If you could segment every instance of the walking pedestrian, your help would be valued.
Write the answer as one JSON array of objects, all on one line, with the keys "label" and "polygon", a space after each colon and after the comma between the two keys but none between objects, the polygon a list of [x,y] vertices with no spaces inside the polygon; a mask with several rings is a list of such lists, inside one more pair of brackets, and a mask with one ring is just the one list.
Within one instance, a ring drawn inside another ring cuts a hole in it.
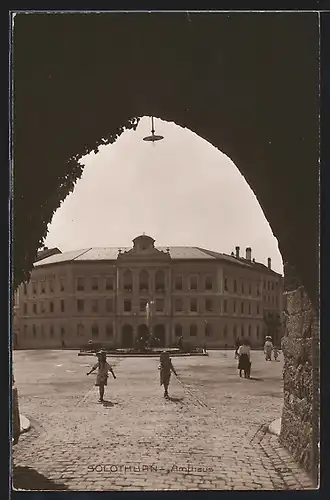
[{"label": "walking pedestrian", "polygon": [[170,381],[171,373],[172,372],[177,376],[176,370],[174,368],[170,357],[168,352],[167,351],[163,351],[160,356],[160,367],[159,365],[160,373],[160,385],[164,385],[164,397],[168,399],[168,389]]},{"label": "walking pedestrian", "polygon": [[239,347],[238,352],[239,360],[238,364],[239,376],[242,377],[242,371],[244,371],[244,377],[246,378],[250,378],[251,367],[250,354],[250,347],[249,342],[245,339],[243,339],[243,344]]},{"label": "walking pedestrian", "polygon": [[274,345],[273,350],[274,360],[277,361],[279,355],[279,351],[277,347],[275,346]]},{"label": "walking pedestrian", "polygon": [[99,402],[104,402],[104,394],[105,386],[107,386],[108,374],[110,371],[114,379],[116,379],[115,374],[111,366],[107,363],[105,351],[101,350],[97,353],[98,361],[93,367],[86,375],[89,375],[98,368],[98,371],[95,386],[99,386]]},{"label": "walking pedestrian", "polygon": [[266,336],[265,341],[264,348],[264,352],[266,361],[271,361],[271,356],[273,349],[273,344],[270,336]]}]

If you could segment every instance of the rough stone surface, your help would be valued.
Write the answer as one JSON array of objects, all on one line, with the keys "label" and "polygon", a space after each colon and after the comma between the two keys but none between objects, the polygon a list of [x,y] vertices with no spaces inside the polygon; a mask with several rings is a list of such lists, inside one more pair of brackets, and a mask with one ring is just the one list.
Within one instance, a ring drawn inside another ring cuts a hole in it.
[{"label": "rough stone surface", "polygon": [[282,340],[282,349],[284,356],[283,378],[284,382],[284,403],[282,415],[282,422],[280,436],[280,442],[288,448],[298,462],[309,472],[313,474],[315,482],[317,480],[318,458],[319,398],[319,362],[318,355],[319,333],[317,316],[303,288],[303,287],[285,293],[285,298],[288,317],[286,323],[285,335]]},{"label": "rough stone surface", "polygon": [[171,400],[164,400],[162,389],[159,385],[158,360],[150,358],[110,358],[118,379],[109,381],[104,406],[97,403],[97,389],[93,386],[95,378],[85,376],[92,360],[79,358],[74,352],[48,351],[16,351],[14,355],[14,368],[20,395],[21,410],[31,419],[31,431],[23,435],[14,450],[14,487],[23,489],[112,490],[256,490],[313,489],[311,480],[280,444],[277,437],[267,432],[269,424],[280,415],[282,407],[282,361],[266,362],[261,351],[252,351],[252,380],[239,377],[233,351],[211,351],[209,357],[184,357],[173,360],[181,382],[173,377],[170,387]]}]

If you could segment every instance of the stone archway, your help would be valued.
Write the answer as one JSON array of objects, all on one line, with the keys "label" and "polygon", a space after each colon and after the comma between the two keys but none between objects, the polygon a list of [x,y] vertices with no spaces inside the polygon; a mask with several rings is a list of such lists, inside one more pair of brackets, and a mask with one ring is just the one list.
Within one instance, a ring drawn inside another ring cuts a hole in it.
[{"label": "stone archway", "polygon": [[154,336],[156,340],[157,338],[157,346],[160,347],[165,347],[166,345],[166,329],[164,324],[156,324],[154,328]]},{"label": "stone archway", "polygon": [[[314,327],[318,314],[318,127],[319,123],[318,96],[319,51],[318,42],[318,13],[289,13],[223,13],[211,14],[161,13],[69,15],[16,14],[13,51],[14,79],[14,228],[15,238],[13,252],[15,288],[28,274],[53,214],[63,200],[72,190],[83,169],[78,159],[103,144],[114,142],[125,128],[135,128],[139,116],[152,115],[190,129],[230,157],[254,191],[276,238],[285,264],[285,284],[288,295],[288,315],[303,314],[307,307],[310,312],[309,323],[301,334],[309,332],[312,348],[305,342],[313,368],[313,381],[318,379],[318,327]],[[313,410],[314,431],[318,414],[317,405]],[[287,346],[287,367],[292,354]],[[105,64],[109,56],[111,46],[111,64]]]},{"label": "stone archway", "polygon": [[121,339],[121,346],[124,348],[131,348],[134,346],[133,329],[132,325],[126,324],[122,326]]}]

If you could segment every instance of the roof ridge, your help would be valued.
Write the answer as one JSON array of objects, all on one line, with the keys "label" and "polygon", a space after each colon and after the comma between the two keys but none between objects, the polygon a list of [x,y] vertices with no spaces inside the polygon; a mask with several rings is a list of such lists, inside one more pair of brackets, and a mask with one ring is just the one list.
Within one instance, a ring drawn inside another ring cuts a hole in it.
[{"label": "roof ridge", "polygon": [[85,254],[91,250],[92,250],[93,247],[91,247],[85,250],[80,254],[76,255],[73,259],[71,259],[72,261],[80,257]]}]

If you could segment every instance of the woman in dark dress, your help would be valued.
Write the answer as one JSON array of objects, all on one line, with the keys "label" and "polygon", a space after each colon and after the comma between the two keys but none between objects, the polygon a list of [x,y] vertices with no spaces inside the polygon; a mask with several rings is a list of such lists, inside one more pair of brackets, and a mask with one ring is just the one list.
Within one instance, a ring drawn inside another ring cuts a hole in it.
[{"label": "woman in dark dress", "polygon": [[242,376],[242,371],[244,371],[244,377],[246,378],[250,378],[251,365],[250,356],[250,348],[249,341],[244,339],[243,344],[239,347],[238,352],[239,359],[238,366],[239,374],[241,378]]}]

